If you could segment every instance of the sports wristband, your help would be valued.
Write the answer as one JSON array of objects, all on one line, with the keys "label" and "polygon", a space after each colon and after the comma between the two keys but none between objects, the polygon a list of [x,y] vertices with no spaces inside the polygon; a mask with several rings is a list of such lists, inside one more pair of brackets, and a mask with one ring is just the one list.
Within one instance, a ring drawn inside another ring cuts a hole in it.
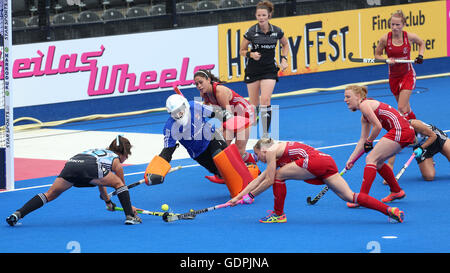
[{"label": "sports wristband", "polygon": [[250,56],[251,52],[249,50],[246,54],[247,59],[248,58],[252,58]]},{"label": "sports wristband", "polygon": [[286,60],[287,61],[288,60],[286,56],[281,56],[281,58]]},{"label": "sports wristband", "polygon": [[253,200],[255,198],[253,194],[250,192],[249,191],[248,196],[251,197]]}]

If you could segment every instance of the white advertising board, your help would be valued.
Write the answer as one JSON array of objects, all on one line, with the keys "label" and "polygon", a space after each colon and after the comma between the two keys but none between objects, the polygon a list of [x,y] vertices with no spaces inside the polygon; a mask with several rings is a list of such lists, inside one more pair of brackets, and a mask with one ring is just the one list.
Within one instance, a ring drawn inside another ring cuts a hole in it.
[{"label": "white advertising board", "polygon": [[173,84],[179,84],[180,88],[193,86],[192,82],[193,74],[199,69],[209,69],[218,76],[218,51],[217,26],[194,28],[92,38],[40,43],[14,46],[14,59],[12,71],[15,86],[14,95],[14,106],[18,107],[92,99],[135,94],[146,92],[155,92],[172,89]]}]

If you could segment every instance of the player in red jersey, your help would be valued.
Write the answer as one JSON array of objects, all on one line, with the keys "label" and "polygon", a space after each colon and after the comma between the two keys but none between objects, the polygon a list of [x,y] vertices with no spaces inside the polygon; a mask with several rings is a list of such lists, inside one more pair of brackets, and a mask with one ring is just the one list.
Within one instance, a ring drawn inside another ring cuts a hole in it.
[{"label": "player in red jersey", "polygon": [[[390,187],[391,194],[381,200],[383,202],[390,202],[396,199],[404,198],[406,194],[400,187],[391,168],[384,162],[389,158],[401,151],[401,149],[410,144],[414,143],[415,135],[414,130],[404,116],[391,106],[373,99],[367,99],[367,87],[352,85],[345,89],[345,101],[351,111],[360,110],[362,114],[361,119],[361,136],[353,152],[350,156],[346,164],[347,169],[353,168],[352,159],[364,150],[368,154],[366,157],[366,165],[364,169],[363,181],[360,192],[368,194],[377,172],[383,177]],[[373,143],[383,128],[388,131],[379,141],[374,148]],[[357,204],[348,203],[348,207],[357,207]]]},{"label": "player in red jersey", "polygon": [[[200,94],[203,99],[205,104],[218,106],[225,110],[224,114],[229,116],[236,115],[242,116],[250,119],[251,125],[255,119],[254,107],[244,98],[229,88],[221,84],[222,83],[217,77],[207,70],[199,70],[194,75],[195,84],[200,93]],[[250,133],[250,126],[245,129],[237,133],[226,130],[222,133],[228,145],[230,145],[233,139],[235,139],[235,143],[245,163],[252,163],[257,164],[253,154],[245,152]],[[208,179],[216,183],[221,183],[221,179],[219,177],[207,176]]]},{"label": "player in red jersey", "polygon": [[415,71],[411,63],[395,63],[395,59],[410,59],[411,47],[411,43],[414,43],[418,45],[418,56],[415,60],[415,63],[419,64],[423,64],[423,56],[425,49],[425,43],[418,35],[408,32],[402,30],[406,24],[406,19],[401,10],[397,10],[391,17],[390,21],[391,31],[381,37],[375,50],[375,58],[382,59],[383,52],[385,51],[389,59],[389,80],[390,88],[398,103],[398,111],[408,119],[416,119],[415,114],[412,112],[409,100],[416,83],[416,76]]},{"label": "player in red jersey", "polygon": [[249,184],[246,188],[235,197],[229,201],[233,204],[242,203],[251,204],[256,196],[272,186],[274,197],[274,210],[267,216],[261,219],[260,222],[265,223],[283,223],[287,221],[284,211],[284,204],[287,190],[286,189],[285,180],[291,179],[296,180],[303,180],[308,183],[316,185],[321,185],[325,184],[337,194],[342,200],[350,202],[357,202],[365,207],[380,211],[382,213],[400,222],[404,221],[404,212],[394,207],[390,207],[365,193],[354,193],[343,178],[339,173],[335,162],[331,156],[302,143],[294,142],[282,142],[276,143],[271,139],[261,139],[254,145],[254,151],[257,155],[259,160],[267,164],[266,170]]},{"label": "player in red jersey", "polygon": [[[194,75],[195,84],[200,93],[200,94],[203,99],[205,104],[220,106],[222,109],[226,110],[226,114],[243,116],[251,120],[251,124],[255,119],[255,114],[252,105],[244,98],[229,88],[221,84],[222,82],[210,72],[206,70],[199,70]],[[246,146],[250,132],[250,126],[243,131],[243,135],[239,133],[232,136],[227,136],[232,132],[226,131],[223,133],[228,145],[230,144],[234,137],[236,137],[236,145],[240,152],[244,157],[246,153]]]}]

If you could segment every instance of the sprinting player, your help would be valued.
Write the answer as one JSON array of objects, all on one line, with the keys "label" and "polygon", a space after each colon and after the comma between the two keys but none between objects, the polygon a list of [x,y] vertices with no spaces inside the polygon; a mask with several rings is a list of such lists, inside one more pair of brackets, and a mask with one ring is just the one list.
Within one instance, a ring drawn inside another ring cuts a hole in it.
[{"label": "sprinting player", "polygon": [[282,46],[280,67],[282,71],[286,70],[288,66],[287,57],[289,50],[288,39],[284,36],[284,32],[278,27],[269,23],[274,11],[274,5],[269,1],[262,1],[257,4],[255,16],[258,22],[249,28],[244,35],[240,48],[240,55],[246,58],[246,64],[244,81],[247,85],[250,103],[257,108],[257,113],[261,112],[261,118],[263,129],[263,135],[267,137],[271,122],[271,98],[275,85],[278,80],[278,67],[275,58],[275,51],[279,39]]},{"label": "sprinting player", "polygon": [[[217,77],[207,70],[199,70],[194,75],[195,84],[205,104],[218,106],[230,117],[239,115],[248,118],[252,124],[255,118],[253,107],[249,104],[247,100],[229,88],[221,84],[222,83]],[[229,146],[235,137],[235,143],[244,161],[256,162],[252,156],[252,154],[246,152],[246,147],[250,133],[250,126],[241,132],[235,133],[228,130],[223,130],[223,136]],[[234,134],[230,136],[229,134]]]},{"label": "sprinting player", "polygon": [[[367,88],[363,86],[351,85],[345,89],[345,101],[351,111],[361,110],[361,136],[353,152],[350,156],[346,164],[347,169],[353,168],[352,160],[364,150],[368,154],[366,157],[366,164],[364,171],[363,180],[360,193],[369,194],[371,186],[376,176],[377,172],[382,176],[389,185],[391,193],[380,201],[387,203],[397,199],[401,199],[406,196],[405,192],[401,189],[390,166],[384,163],[387,159],[401,151],[401,149],[413,143],[415,138],[414,130],[405,118],[394,108],[384,103],[371,99],[367,99]],[[377,145],[373,146],[374,141],[380,133],[382,128],[388,131],[379,141]],[[359,204],[346,203],[350,207],[357,207]]]},{"label": "sprinting player", "polygon": [[308,145],[296,142],[282,142],[276,143],[271,139],[261,139],[254,145],[254,151],[257,155],[260,161],[267,164],[266,170],[249,184],[244,190],[228,202],[234,204],[241,202],[248,204],[252,204],[254,198],[271,186],[273,187],[274,201],[274,210],[267,216],[259,220],[262,223],[283,223],[287,221],[284,211],[284,204],[287,190],[286,189],[285,181],[289,179],[299,180],[303,180],[308,183],[316,185],[321,185],[325,184],[337,194],[342,200],[350,202],[357,202],[362,206],[376,210],[400,222],[404,221],[404,212],[395,207],[390,207],[365,193],[356,193],[352,192],[347,183],[339,173],[336,164],[332,157]]},{"label": "sprinting player", "polygon": [[47,192],[38,194],[31,199],[21,208],[9,216],[6,220],[9,225],[14,226],[21,219],[33,211],[40,208],[47,203],[55,199],[61,194],[73,186],[78,187],[93,187],[98,186],[101,199],[104,200],[109,210],[114,211],[116,205],[109,198],[105,187],[113,187],[118,193],[117,195],[126,215],[125,224],[130,225],[139,224],[143,221],[136,215],[136,209],[131,205],[129,192],[124,180],[124,173],[122,164],[131,154],[131,145],[128,139],[118,135],[111,143],[107,149],[94,149],[88,150],[74,156],[67,161],[63,169],[50,188]]},{"label": "sprinting player", "polygon": [[414,147],[414,151],[417,163],[418,163],[423,179],[427,181],[433,181],[435,176],[436,171],[434,166],[433,157],[435,154],[439,153],[443,154],[450,162],[450,141],[447,135],[441,130],[435,126],[416,119],[414,119],[409,121],[411,125],[415,130],[418,142]]},{"label": "sprinting player", "polygon": [[414,62],[418,64],[423,64],[423,56],[425,49],[425,42],[417,35],[403,30],[406,24],[406,19],[402,11],[398,10],[391,16],[390,23],[391,31],[381,37],[375,50],[375,58],[381,59],[384,51],[387,55],[389,60],[389,83],[392,94],[394,95],[398,104],[398,110],[407,120],[416,118],[411,108],[409,100],[416,83],[416,73],[411,63],[395,63],[395,59],[410,59],[411,49],[411,44],[414,43],[418,45],[418,55]]}]

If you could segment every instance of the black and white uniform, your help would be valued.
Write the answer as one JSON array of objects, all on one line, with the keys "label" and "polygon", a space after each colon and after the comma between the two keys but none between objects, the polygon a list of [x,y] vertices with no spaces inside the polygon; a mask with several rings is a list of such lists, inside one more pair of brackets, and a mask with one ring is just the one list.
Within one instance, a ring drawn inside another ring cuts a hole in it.
[{"label": "black and white uniform", "polygon": [[68,160],[58,177],[60,177],[75,185],[75,187],[92,187],[97,186],[89,183],[94,179],[99,179],[105,177],[111,170],[114,159],[118,158],[117,154],[109,150],[103,149],[90,149],[74,156]]},{"label": "black and white uniform", "polygon": [[266,34],[260,29],[259,24],[252,25],[244,35],[244,38],[250,41],[251,52],[259,52],[261,56],[260,60],[257,61],[252,58],[246,58],[246,64],[244,82],[249,83],[263,79],[274,79],[278,82],[278,67],[275,58],[275,52],[278,41],[284,36],[284,32],[279,27],[269,24],[269,30]]},{"label": "black and white uniform", "polygon": [[[448,138],[447,134],[433,125],[425,123],[424,124],[432,130],[437,136],[436,140],[428,147],[426,148],[426,152],[424,152],[420,158],[416,158],[416,160],[418,164],[422,162],[427,158],[431,158],[436,154],[442,151],[442,148],[444,144]],[[417,141],[417,145],[413,148],[416,148],[420,146],[424,143],[425,143],[428,138],[428,136],[420,134],[421,133],[416,133]]]}]

